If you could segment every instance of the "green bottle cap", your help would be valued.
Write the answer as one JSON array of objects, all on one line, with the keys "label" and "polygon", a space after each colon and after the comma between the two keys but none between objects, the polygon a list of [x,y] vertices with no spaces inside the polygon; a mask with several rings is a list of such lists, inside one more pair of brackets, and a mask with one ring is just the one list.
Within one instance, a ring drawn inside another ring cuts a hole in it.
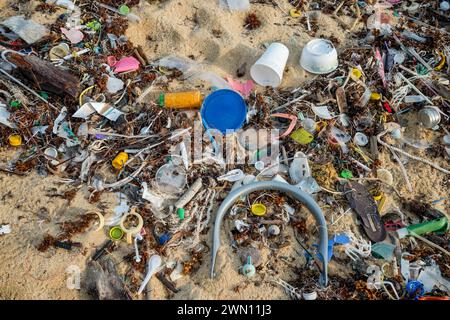
[{"label": "green bottle cap", "polygon": [[130,13],[130,10],[128,6],[126,5],[122,5],[119,7],[119,11],[122,15],[126,15]]},{"label": "green bottle cap", "polygon": [[342,172],[341,170],[340,176],[345,179],[349,179],[353,178],[353,174],[352,173],[350,170],[343,170]]},{"label": "green bottle cap", "polygon": [[180,220],[184,220],[185,216],[185,212],[184,208],[179,208],[177,209],[177,213],[179,216]]},{"label": "green bottle cap", "polygon": [[165,99],[165,94],[163,93],[161,93],[159,97],[159,105],[160,107],[164,107],[165,105],[164,101]]}]

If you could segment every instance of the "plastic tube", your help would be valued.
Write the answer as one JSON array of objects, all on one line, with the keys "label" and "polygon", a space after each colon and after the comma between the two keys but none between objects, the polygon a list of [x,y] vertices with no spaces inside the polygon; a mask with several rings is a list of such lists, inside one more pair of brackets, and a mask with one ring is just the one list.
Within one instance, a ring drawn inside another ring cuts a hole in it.
[{"label": "plastic tube", "polygon": [[441,218],[413,225],[397,230],[397,234],[401,240],[403,238],[412,232],[416,235],[421,235],[432,232],[445,232],[448,228],[448,221],[446,217]]},{"label": "plastic tube", "polygon": [[323,287],[327,286],[328,280],[328,271],[327,273],[328,263],[328,241],[327,226],[325,218],[319,206],[311,196],[295,187],[288,184],[271,180],[273,181],[267,181],[257,182],[245,185],[231,192],[223,201],[216,214],[216,218],[214,227],[211,272],[210,277],[214,279],[215,273],[214,271],[216,258],[220,245],[220,233],[222,221],[226,213],[231,207],[241,196],[245,196],[255,191],[268,190],[282,191],[288,194],[306,206],[306,207],[314,216],[318,225],[320,236],[319,252],[323,258],[323,265],[320,283]]}]

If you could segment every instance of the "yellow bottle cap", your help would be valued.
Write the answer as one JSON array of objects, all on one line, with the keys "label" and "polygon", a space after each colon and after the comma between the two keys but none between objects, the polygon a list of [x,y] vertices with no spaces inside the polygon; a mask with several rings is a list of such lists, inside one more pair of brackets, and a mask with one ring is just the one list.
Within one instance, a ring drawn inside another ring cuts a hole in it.
[{"label": "yellow bottle cap", "polygon": [[116,226],[116,227],[111,228],[109,232],[109,235],[112,240],[117,240],[115,241],[122,239],[124,232],[120,227]]},{"label": "yellow bottle cap", "polygon": [[124,165],[128,160],[128,154],[124,152],[120,152],[112,162],[112,166],[117,169],[120,170],[122,169]]},{"label": "yellow bottle cap", "polygon": [[8,139],[10,145],[14,147],[20,146],[22,143],[22,137],[19,135],[10,135]]},{"label": "yellow bottle cap", "polygon": [[370,99],[372,100],[376,100],[375,101],[381,100],[382,97],[381,94],[375,92],[374,91],[371,95]]},{"label": "yellow bottle cap", "polygon": [[290,136],[292,139],[301,144],[304,145],[308,144],[314,140],[314,136],[303,128],[302,128],[293,132]]},{"label": "yellow bottle cap", "polygon": [[255,204],[254,203],[251,207],[251,211],[254,215],[261,216],[265,215],[267,210],[266,208],[263,204],[259,203]]},{"label": "yellow bottle cap", "polygon": [[351,72],[350,76],[354,81],[355,79],[355,81],[360,79],[362,75],[362,73],[359,69],[355,68],[353,68]]}]

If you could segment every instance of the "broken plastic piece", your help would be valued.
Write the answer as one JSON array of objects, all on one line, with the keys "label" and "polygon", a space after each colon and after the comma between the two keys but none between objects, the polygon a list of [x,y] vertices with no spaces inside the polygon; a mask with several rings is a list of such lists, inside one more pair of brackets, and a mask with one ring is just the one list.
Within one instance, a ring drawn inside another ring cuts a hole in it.
[{"label": "broken plastic piece", "polygon": [[116,57],[110,56],[112,57],[108,57],[108,64],[112,67],[114,67],[114,71],[115,73],[119,73],[131,71],[135,71],[139,69],[140,63],[136,58],[132,57],[125,57],[121,59],[118,61],[114,58]]},{"label": "broken plastic piece", "polygon": [[302,152],[297,152],[294,157],[294,159],[291,164],[289,170],[289,174],[291,178],[295,183],[299,183],[302,180],[310,176],[311,176],[311,171],[309,165],[307,156]]},{"label": "broken plastic piece", "polygon": [[224,181],[235,182],[243,179],[245,176],[244,172],[240,169],[234,169],[236,170],[232,170],[225,174],[218,177],[217,178],[218,181]]},{"label": "broken plastic piece", "polygon": [[81,42],[84,38],[84,34],[78,29],[74,28],[71,29],[61,28],[61,31],[67,38],[72,44],[77,44]]},{"label": "broken plastic piece", "polygon": [[26,20],[24,16],[14,16],[7,19],[0,24],[8,28],[30,45],[40,40],[45,36],[49,34],[49,30],[41,24],[37,23],[32,20]]},{"label": "broken plastic piece", "polygon": [[96,112],[107,118],[107,119],[115,122],[123,113],[119,110],[115,108],[108,103],[88,102],[81,106],[71,117],[86,119],[91,115]]},{"label": "broken plastic piece", "polygon": [[4,234],[8,234],[11,233],[11,229],[10,225],[2,225],[0,228],[0,235]]}]

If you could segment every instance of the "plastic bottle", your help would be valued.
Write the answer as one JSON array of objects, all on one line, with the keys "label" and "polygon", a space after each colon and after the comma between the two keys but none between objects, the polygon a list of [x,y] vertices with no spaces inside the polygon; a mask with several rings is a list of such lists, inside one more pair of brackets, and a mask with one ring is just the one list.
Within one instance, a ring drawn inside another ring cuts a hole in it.
[{"label": "plastic bottle", "polygon": [[398,230],[397,231],[399,238],[401,239],[405,237],[411,232],[413,232],[418,235],[421,235],[432,232],[445,232],[448,228],[448,221],[446,217],[442,217],[442,218],[429,221],[422,223],[409,226],[405,228],[402,228]]},{"label": "plastic bottle", "polygon": [[198,91],[192,91],[188,92],[168,93],[161,93],[159,102],[161,107],[177,109],[186,109],[197,108],[201,107],[203,99],[202,94]]}]

